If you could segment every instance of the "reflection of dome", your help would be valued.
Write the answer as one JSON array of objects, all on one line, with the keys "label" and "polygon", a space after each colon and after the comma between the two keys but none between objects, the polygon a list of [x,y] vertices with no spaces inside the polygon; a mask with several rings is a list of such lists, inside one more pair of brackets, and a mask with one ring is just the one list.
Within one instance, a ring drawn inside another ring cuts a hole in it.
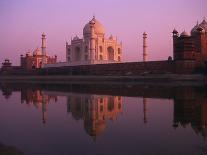
[{"label": "reflection of dome", "polygon": [[99,120],[98,122],[94,121],[91,122],[91,119],[89,122],[87,121],[86,120],[84,124],[86,132],[91,136],[94,137],[96,137],[102,134],[104,131],[106,127],[105,121],[101,121]]},{"label": "reflection of dome", "polygon": [[36,51],[33,52],[34,55],[42,55],[42,53],[40,49],[38,48],[34,50]]},{"label": "reflection of dome", "polygon": [[88,34],[90,34],[91,33],[90,22],[93,22],[94,23],[95,33],[98,34],[105,34],[105,31],[103,26],[99,21],[95,19],[95,17],[93,17],[93,19],[86,24],[83,30],[83,35]]},{"label": "reflection of dome", "polygon": [[190,35],[185,31],[184,31],[179,35],[182,37],[188,37]]}]

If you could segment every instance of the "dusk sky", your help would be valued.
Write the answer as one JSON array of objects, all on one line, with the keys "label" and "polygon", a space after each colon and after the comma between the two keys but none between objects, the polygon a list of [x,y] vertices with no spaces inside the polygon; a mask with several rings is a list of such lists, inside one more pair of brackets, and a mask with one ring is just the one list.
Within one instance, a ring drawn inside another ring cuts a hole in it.
[{"label": "dusk sky", "polygon": [[94,13],[97,20],[99,20],[105,27],[107,37],[112,34],[118,38],[123,44],[123,61],[142,61],[142,35],[145,30],[148,34],[148,48],[149,60],[160,60],[167,59],[168,56],[172,55],[172,31],[175,27],[180,32],[184,30],[190,32],[191,28],[196,24],[197,20],[201,22],[203,17],[207,16],[207,0],[146,0],[142,1],[138,0],[0,0],[0,17],[1,21],[0,28],[0,53],[1,51],[0,59],[1,63],[5,58],[9,58],[12,61],[14,65],[19,65],[20,54],[24,54],[29,50],[33,50],[38,47],[41,47],[41,35],[43,31],[47,36],[47,51],[49,55],[57,55],[59,61],[65,61],[65,43],[66,41],[70,42],[71,37],[77,35],[82,38],[82,31],[84,26],[92,17]]}]

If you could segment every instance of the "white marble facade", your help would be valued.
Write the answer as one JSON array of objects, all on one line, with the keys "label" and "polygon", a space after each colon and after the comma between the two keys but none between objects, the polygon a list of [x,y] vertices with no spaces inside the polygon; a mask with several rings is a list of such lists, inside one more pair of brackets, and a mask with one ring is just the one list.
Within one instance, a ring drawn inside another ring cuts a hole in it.
[{"label": "white marble facade", "polygon": [[104,28],[100,22],[94,17],[93,18],[93,19],[88,22],[85,26],[83,30],[83,38],[81,39],[77,36],[75,37],[71,40],[71,44],[66,43],[66,62],[69,64],[73,65],[90,64],[111,63],[116,63],[121,62],[122,56],[122,44],[117,42],[117,39],[111,35],[108,39],[106,38],[105,37],[105,32]]}]

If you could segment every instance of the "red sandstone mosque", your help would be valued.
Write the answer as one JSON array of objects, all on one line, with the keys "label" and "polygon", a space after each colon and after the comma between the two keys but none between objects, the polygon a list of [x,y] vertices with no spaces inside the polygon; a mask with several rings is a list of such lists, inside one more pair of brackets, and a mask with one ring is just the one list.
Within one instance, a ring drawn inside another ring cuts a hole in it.
[{"label": "red sandstone mosque", "polygon": [[57,62],[57,57],[56,55],[53,57],[47,55],[46,48],[46,36],[43,32],[42,37],[42,44],[41,49],[37,48],[31,53],[32,52],[27,52],[25,56],[21,55],[20,61],[22,69],[23,68],[27,69],[31,70],[29,69],[42,68],[43,66],[43,64],[49,64],[53,63],[53,64]]},{"label": "red sandstone mosque", "polygon": [[198,23],[193,27],[191,31],[191,35],[190,35],[185,31],[183,31],[179,36],[179,33],[174,28],[173,33],[173,53],[174,61],[176,62],[176,66],[177,72],[183,72],[183,70],[188,71],[192,70],[195,68],[199,68],[205,65],[205,63],[207,60],[207,22],[205,18],[200,24]]}]

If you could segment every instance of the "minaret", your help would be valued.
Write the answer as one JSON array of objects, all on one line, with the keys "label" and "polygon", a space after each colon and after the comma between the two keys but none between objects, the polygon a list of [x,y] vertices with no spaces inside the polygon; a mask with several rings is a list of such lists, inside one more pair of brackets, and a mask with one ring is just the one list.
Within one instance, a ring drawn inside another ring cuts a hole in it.
[{"label": "minaret", "polygon": [[43,60],[43,64],[47,63],[46,62],[46,36],[43,32],[42,37],[42,47],[41,45],[42,50]]},{"label": "minaret", "polygon": [[175,51],[176,53],[176,47],[175,46],[177,42],[179,35],[178,31],[175,29],[174,29],[172,33],[173,33],[173,59],[176,60],[176,56]]},{"label": "minaret", "polygon": [[147,42],[146,44],[147,35],[145,31],[143,34],[143,62],[147,61]]},{"label": "minaret", "polygon": [[90,42],[90,59],[92,63],[94,63],[95,57],[95,30],[94,26],[95,24],[95,20],[94,22],[95,17],[93,17],[93,19],[89,22],[91,31]]}]

